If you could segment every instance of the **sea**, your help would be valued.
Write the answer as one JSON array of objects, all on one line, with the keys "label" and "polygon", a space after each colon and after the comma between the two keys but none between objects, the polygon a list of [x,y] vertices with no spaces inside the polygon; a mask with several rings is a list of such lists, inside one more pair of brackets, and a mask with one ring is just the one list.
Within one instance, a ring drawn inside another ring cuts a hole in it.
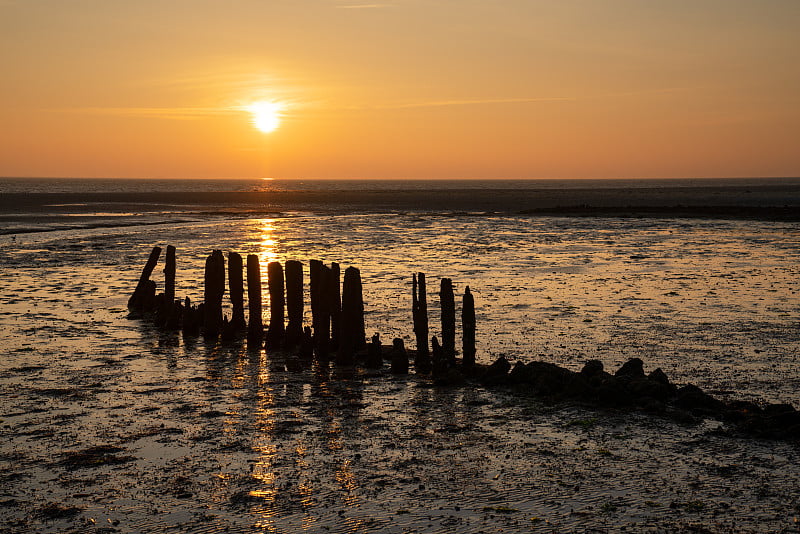
[{"label": "sea", "polygon": [[[796,447],[730,439],[713,420],[684,426],[643,415],[585,413],[576,407],[544,407],[488,391],[437,390],[419,381],[338,369],[291,372],[264,350],[241,341],[231,345],[161,332],[146,321],[129,317],[126,305],[153,246],[177,248],[177,297],[203,300],[203,264],[212,250],[259,255],[264,282],[269,261],[301,260],[305,269],[312,258],[361,269],[367,334],[415,346],[411,315],[412,274],[427,274],[431,335],[440,335],[439,284],[444,277],[454,281],[458,315],[467,286],[476,300],[478,362],[545,360],[577,371],[589,360],[600,360],[611,373],[630,358],[642,358],[647,373],[660,367],[675,384],[692,383],[721,398],[800,405],[800,179],[564,180],[173,180],[0,178],[0,461],[0,526],[17,532],[97,530],[107,532],[323,532],[545,532],[644,526],[651,531],[701,527],[764,532],[797,528],[800,479]],[[69,462],[92,452],[97,463],[89,467]],[[152,277],[163,288],[162,263]]]}]

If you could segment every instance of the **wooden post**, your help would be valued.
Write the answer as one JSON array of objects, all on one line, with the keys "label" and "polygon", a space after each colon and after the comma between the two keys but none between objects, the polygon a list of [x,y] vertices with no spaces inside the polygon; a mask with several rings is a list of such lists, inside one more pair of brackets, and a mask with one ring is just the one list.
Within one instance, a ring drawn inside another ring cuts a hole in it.
[{"label": "wooden post", "polygon": [[312,331],[311,327],[305,326],[303,329],[302,337],[300,342],[299,353],[299,357],[304,360],[312,360],[314,352],[314,344]]},{"label": "wooden post", "polygon": [[359,269],[354,268],[354,274],[352,275],[354,288],[353,293],[355,299],[354,304],[355,307],[353,311],[356,319],[356,338],[355,349],[358,351],[366,348],[366,333],[365,324],[362,280]]},{"label": "wooden post", "polygon": [[314,332],[314,336],[318,359],[322,360],[327,359],[330,351],[330,307],[329,288],[332,282],[331,269],[321,263],[318,272],[318,317],[317,326]]},{"label": "wooden post", "polygon": [[382,347],[379,333],[375,333],[372,337],[368,349],[367,358],[365,362],[365,367],[372,369],[380,369],[383,365]]},{"label": "wooden post", "polygon": [[394,374],[408,374],[409,360],[402,338],[393,338],[393,346],[391,354],[391,372]]},{"label": "wooden post", "polygon": [[416,339],[416,353],[414,362],[416,371],[422,373],[430,373],[431,361],[428,342],[429,328],[427,309],[426,281],[424,273],[421,272],[413,275],[412,288],[412,311],[413,327]]},{"label": "wooden post", "polygon": [[231,328],[235,331],[246,329],[246,324],[244,310],[243,262],[241,255],[235,252],[230,252],[228,258],[228,277],[229,289],[232,306]]},{"label": "wooden post", "polygon": [[440,286],[441,319],[442,329],[442,349],[445,358],[450,364],[454,363],[455,357],[455,303],[452,282],[450,278],[442,278]]},{"label": "wooden post", "polygon": [[165,267],[164,271],[165,275],[164,305],[164,309],[166,313],[167,320],[171,315],[174,309],[175,299],[176,260],[176,248],[172,245],[168,245],[166,250]]},{"label": "wooden post", "polygon": [[310,262],[309,274],[310,292],[310,303],[312,314],[312,330],[315,340],[316,345],[317,336],[321,329],[321,309],[320,305],[321,301],[321,274],[323,265],[321,261],[312,259]]},{"label": "wooden post", "polygon": [[463,367],[473,367],[475,363],[476,346],[475,348],[476,322],[474,303],[474,299],[470,291],[469,286],[466,286],[463,297],[462,314],[462,343]]},{"label": "wooden post", "polygon": [[270,322],[267,333],[266,340],[266,348],[279,348],[283,340],[285,332],[284,320],[285,318],[285,301],[283,268],[279,262],[270,262],[268,265],[268,286],[270,301]]},{"label": "wooden post", "polygon": [[165,288],[163,293],[156,296],[154,308],[155,312],[154,322],[157,326],[168,329],[175,329],[178,318],[173,318],[176,312],[175,307],[175,275],[176,271],[175,254],[175,247],[171,245],[167,245],[164,270],[165,280]]},{"label": "wooden post", "polygon": [[247,272],[248,306],[249,316],[248,339],[252,341],[260,342],[263,334],[262,306],[261,283],[260,268],[258,256],[254,254],[247,255]]},{"label": "wooden post", "polygon": [[182,321],[182,329],[184,334],[188,336],[195,336],[199,334],[200,322],[198,308],[192,305],[189,297],[187,296],[184,301]]},{"label": "wooden post", "polygon": [[206,259],[205,269],[204,302],[205,306],[204,321],[204,335],[210,337],[215,337],[219,335],[220,330],[222,323],[222,300],[225,290],[225,266],[224,257],[220,250],[213,250],[212,254]]},{"label": "wooden post", "polygon": [[328,309],[330,317],[331,342],[330,345],[331,350],[338,350],[341,326],[341,312],[340,267],[338,263],[334,262],[331,264],[327,290],[328,296]]},{"label": "wooden post", "polygon": [[431,372],[434,377],[439,376],[445,372],[449,366],[448,360],[444,353],[443,349],[440,345],[436,336],[433,336],[431,342],[432,349],[431,353],[432,365]]},{"label": "wooden post", "polygon": [[342,292],[342,302],[340,340],[337,362],[348,364],[354,360],[355,353],[365,345],[364,322],[364,315],[362,288],[359,269],[349,266],[345,271]]},{"label": "wooden post", "polygon": [[301,342],[303,335],[303,267],[301,261],[290,260],[285,263],[286,292],[288,323],[286,330],[285,345],[288,349],[297,346]]},{"label": "wooden post", "polygon": [[142,310],[145,299],[145,294],[149,292],[149,287],[150,277],[156,265],[162,249],[156,245],[151,252],[135,289],[128,302],[128,308],[131,310]]}]

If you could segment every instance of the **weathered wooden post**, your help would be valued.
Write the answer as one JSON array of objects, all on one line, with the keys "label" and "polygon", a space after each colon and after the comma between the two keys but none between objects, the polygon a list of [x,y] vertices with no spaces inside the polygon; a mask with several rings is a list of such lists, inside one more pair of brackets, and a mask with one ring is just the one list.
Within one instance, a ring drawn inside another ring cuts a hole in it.
[{"label": "weathered wooden post", "polygon": [[162,250],[159,246],[154,246],[151,252],[135,289],[128,302],[128,308],[131,310],[142,310],[147,299],[146,295],[150,293],[151,289],[154,289],[154,284],[151,284],[150,277],[156,265]]},{"label": "weathered wooden post", "polygon": [[314,344],[312,331],[311,327],[305,326],[303,329],[302,337],[300,342],[299,353],[299,357],[304,360],[312,360],[314,352]]},{"label": "weathered wooden post", "polygon": [[380,369],[383,365],[382,347],[379,333],[375,333],[371,338],[371,342],[368,346],[368,351],[365,363],[365,367],[372,369]]},{"label": "weathered wooden post", "polygon": [[450,367],[448,359],[444,353],[444,349],[440,345],[436,336],[433,336],[431,342],[432,349],[431,353],[432,365],[431,372],[434,377],[440,376]]},{"label": "weathered wooden post", "polygon": [[455,360],[455,302],[452,282],[450,278],[442,278],[440,285],[441,318],[442,332],[442,349],[444,356],[451,365]]},{"label": "weathered wooden post", "polygon": [[416,353],[414,362],[416,371],[420,373],[425,373],[430,372],[431,366],[431,362],[428,342],[429,328],[427,309],[426,280],[424,273],[420,272],[413,275],[412,284],[412,311],[413,327],[416,339]]},{"label": "weathered wooden post", "polygon": [[189,297],[187,296],[184,301],[182,323],[182,330],[185,335],[190,336],[195,336],[199,335],[200,323],[198,308],[192,305]]},{"label": "weathered wooden post", "polygon": [[207,257],[205,266],[204,305],[205,303],[204,324],[204,335],[210,337],[215,337],[219,335],[220,330],[222,323],[222,300],[225,290],[225,262],[221,250],[213,250],[211,255]]},{"label": "weathered wooden post", "polygon": [[165,278],[165,286],[164,293],[157,296],[156,300],[157,304],[155,322],[158,326],[169,329],[175,329],[179,322],[180,317],[175,317],[179,310],[176,311],[175,294],[175,280],[176,270],[175,247],[168,244],[166,251],[164,272]]},{"label": "weathered wooden post", "polygon": [[356,320],[356,340],[355,349],[358,351],[366,348],[366,334],[365,323],[362,279],[361,278],[359,269],[354,268],[354,274],[352,275],[354,288],[353,291],[355,305],[353,310]]},{"label": "weathered wooden post", "polygon": [[244,297],[243,274],[243,261],[241,255],[235,252],[230,252],[228,256],[228,277],[229,289],[232,306],[231,328],[235,331],[246,329],[246,324],[244,312]]},{"label": "weathered wooden post", "polygon": [[473,367],[475,363],[476,346],[475,348],[476,321],[473,296],[468,285],[463,296],[462,313],[462,343],[463,367]]},{"label": "weathered wooden post", "polygon": [[286,329],[285,345],[288,349],[297,346],[301,342],[303,335],[303,271],[302,262],[295,260],[290,260],[285,262],[286,294],[288,322]]},{"label": "weathered wooden post", "polygon": [[266,348],[279,348],[283,340],[285,332],[284,320],[286,316],[284,312],[285,308],[284,279],[282,265],[278,262],[270,262],[268,265],[268,286],[270,301],[270,322],[266,337]]},{"label": "weathered wooden post", "polygon": [[331,342],[330,344],[331,350],[338,350],[341,326],[341,312],[340,267],[338,263],[332,262],[331,264],[327,290],[328,296],[328,309],[330,317]]},{"label": "weathered wooden post", "polygon": [[312,330],[315,341],[315,347],[317,344],[318,336],[321,329],[322,315],[321,310],[322,292],[321,281],[323,264],[320,260],[311,259],[309,263],[309,283],[310,303],[312,314]]},{"label": "weathered wooden post", "polygon": [[340,339],[337,363],[349,364],[354,361],[355,353],[365,345],[364,322],[364,312],[361,280],[359,270],[354,267],[348,267],[345,271],[342,292],[342,301],[341,320]]},{"label": "weathered wooden post", "polygon": [[391,354],[391,372],[394,374],[407,374],[409,366],[409,359],[405,349],[403,339],[401,338],[393,338],[393,346]]},{"label": "weathered wooden post", "polygon": [[317,322],[317,328],[314,332],[315,343],[319,360],[324,360],[328,358],[330,350],[330,297],[329,297],[332,274],[330,269],[322,263],[319,268],[319,283],[318,288],[319,294],[318,311],[319,319]]},{"label": "weathered wooden post", "polygon": [[165,272],[165,278],[164,303],[168,318],[174,308],[175,300],[176,261],[176,248],[172,245],[168,245],[166,250],[165,265],[164,274]]},{"label": "weathered wooden post", "polygon": [[258,256],[254,254],[247,255],[247,272],[248,306],[249,316],[248,339],[251,341],[260,342],[263,334],[262,303],[260,267]]}]

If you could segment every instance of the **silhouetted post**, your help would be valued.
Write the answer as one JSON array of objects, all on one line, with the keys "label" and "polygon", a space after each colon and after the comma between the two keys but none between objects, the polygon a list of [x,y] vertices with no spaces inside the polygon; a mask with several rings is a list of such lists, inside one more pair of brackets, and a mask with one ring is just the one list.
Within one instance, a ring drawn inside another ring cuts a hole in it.
[{"label": "silhouetted post", "polygon": [[427,309],[426,283],[425,274],[421,272],[413,275],[412,290],[412,311],[413,327],[416,339],[416,345],[415,368],[417,372],[426,373],[430,371],[431,363],[428,341],[429,329]]},{"label": "silhouetted post", "polygon": [[440,345],[436,336],[433,336],[431,341],[432,343],[432,366],[431,371],[434,376],[438,376],[445,372],[449,365],[448,358],[444,355],[444,350]]},{"label": "silhouetted post", "polygon": [[213,250],[212,254],[206,259],[205,270],[204,302],[205,306],[204,323],[204,335],[211,337],[216,337],[219,333],[222,323],[222,300],[225,290],[225,266],[224,257],[220,250]]},{"label": "silhouetted post", "polygon": [[165,265],[164,274],[165,272],[164,308],[167,312],[167,316],[168,318],[174,308],[175,298],[176,261],[176,248],[172,245],[168,245],[166,250]]},{"label": "silhouetted post", "polygon": [[175,275],[176,271],[175,254],[175,246],[168,245],[166,251],[164,272],[165,278],[165,286],[164,293],[156,295],[154,308],[155,312],[154,323],[158,326],[163,328],[174,329],[176,325],[176,320],[172,319],[175,312]]},{"label": "silhouetted post", "polygon": [[268,265],[268,285],[270,300],[270,322],[267,333],[266,340],[266,348],[279,348],[283,340],[285,330],[284,321],[285,317],[284,312],[285,307],[284,284],[283,268],[279,262],[270,262]]},{"label": "silhouetted post", "polygon": [[241,255],[235,252],[230,252],[228,258],[228,278],[230,297],[232,305],[231,329],[234,331],[242,330],[246,327],[246,323],[244,313],[244,297],[243,274],[243,263]]},{"label": "silhouetted post", "polygon": [[260,341],[263,334],[261,280],[258,256],[254,254],[247,255],[247,272],[248,306],[249,316],[248,339],[252,341]]},{"label": "silhouetted post", "polygon": [[331,269],[320,263],[318,274],[318,316],[317,327],[314,332],[314,336],[318,359],[322,360],[327,359],[330,351],[330,304],[329,289],[332,282]]},{"label": "silhouetted post", "polygon": [[290,260],[285,263],[286,292],[288,323],[286,329],[285,342],[285,346],[288,348],[296,347],[301,342],[303,334],[303,271],[302,262],[295,260]]},{"label": "silhouetted post", "polygon": [[379,369],[383,366],[382,347],[379,333],[375,333],[372,337],[368,349],[367,358],[365,362],[365,367],[372,369]]},{"label": "silhouetted post", "polygon": [[303,329],[302,337],[300,342],[299,353],[299,357],[304,360],[312,360],[314,352],[314,344],[312,331],[311,327],[306,326]]},{"label": "silhouetted post", "polygon": [[466,286],[463,297],[462,312],[462,345],[463,363],[464,367],[472,367],[475,363],[475,358],[476,350],[475,345],[476,323],[474,304],[474,299],[470,291],[469,286]]},{"label": "silhouetted post", "polygon": [[[150,277],[156,265],[162,249],[156,245],[152,250],[146,263],[136,287],[128,302],[128,308],[132,310],[139,310],[143,309],[144,302],[148,299],[144,296],[150,292]],[[152,285],[154,291],[154,282]]]},{"label": "silhouetted post", "polygon": [[402,338],[393,338],[393,346],[391,354],[391,372],[394,374],[408,374],[409,360]]},{"label": "silhouetted post", "polygon": [[315,260],[311,259],[309,263],[310,304],[312,313],[312,330],[316,343],[317,337],[321,329],[321,302],[322,298],[321,285],[321,275],[323,264],[320,260]]},{"label": "silhouetted post", "polygon": [[182,329],[184,334],[188,336],[195,336],[199,334],[200,324],[200,314],[197,307],[192,305],[188,295],[185,299],[182,314]]},{"label": "silhouetted post", "polygon": [[455,303],[452,282],[450,278],[442,278],[440,286],[441,320],[442,328],[442,350],[446,359],[453,364],[455,357]]},{"label": "silhouetted post", "polygon": [[354,274],[352,275],[354,288],[353,293],[355,307],[353,312],[356,319],[356,340],[355,347],[356,351],[366,348],[366,337],[363,295],[363,287],[359,269],[354,268]]},{"label": "silhouetted post", "polygon": [[330,317],[330,323],[331,339],[330,348],[334,351],[338,349],[339,343],[341,324],[341,312],[340,267],[338,263],[332,261],[331,265],[327,290],[328,298],[328,310]]},{"label": "silhouetted post", "polygon": [[349,266],[345,271],[342,291],[341,334],[337,361],[345,363],[353,362],[356,351],[365,346],[362,288],[359,269]]}]

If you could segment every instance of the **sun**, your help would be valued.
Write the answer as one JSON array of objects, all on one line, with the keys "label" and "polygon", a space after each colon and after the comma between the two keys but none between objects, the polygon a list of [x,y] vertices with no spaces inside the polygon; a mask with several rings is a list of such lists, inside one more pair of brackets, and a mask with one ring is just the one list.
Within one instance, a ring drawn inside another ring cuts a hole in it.
[{"label": "sun", "polygon": [[252,122],[256,129],[264,133],[271,133],[279,127],[281,118],[281,112],[284,106],[279,103],[267,101],[261,101],[251,104],[246,108],[252,115]]}]

